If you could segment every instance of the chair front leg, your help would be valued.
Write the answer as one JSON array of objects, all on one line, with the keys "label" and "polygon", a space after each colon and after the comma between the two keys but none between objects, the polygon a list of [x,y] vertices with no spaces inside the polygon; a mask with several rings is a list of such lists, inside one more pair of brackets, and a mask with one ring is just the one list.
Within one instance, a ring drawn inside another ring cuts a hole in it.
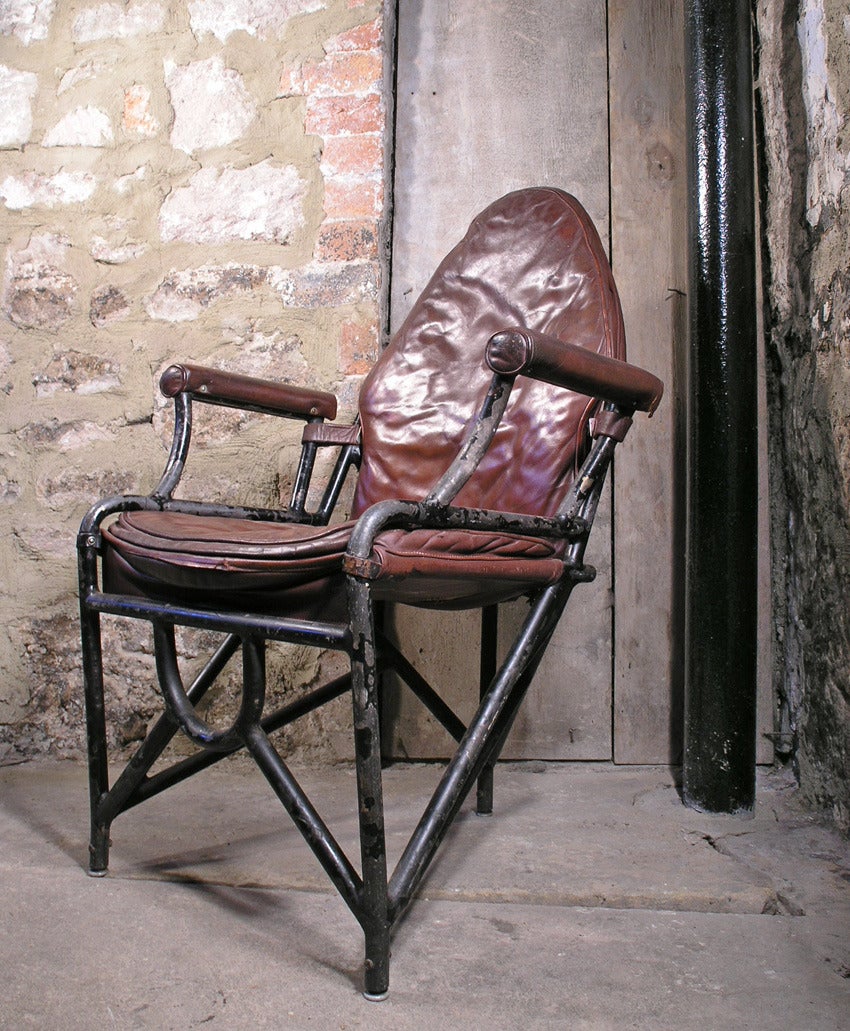
[{"label": "chair front leg", "polygon": [[86,715],[88,765],[91,820],[91,830],[89,850],[89,873],[94,876],[103,876],[108,869],[110,824],[104,820],[101,802],[109,791],[102,649],[100,615],[88,608],[86,601],[89,591],[96,587],[96,548],[94,539],[86,536],[79,543],[79,568],[82,662]]},{"label": "chair front leg", "polygon": [[365,998],[377,1001],[386,997],[389,983],[390,925],[387,892],[387,867],[382,784],[381,753],[374,615],[369,583],[349,577],[348,594],[353,643],[351,659],[354,726],[363,888],[360,920],[365,936]]}]

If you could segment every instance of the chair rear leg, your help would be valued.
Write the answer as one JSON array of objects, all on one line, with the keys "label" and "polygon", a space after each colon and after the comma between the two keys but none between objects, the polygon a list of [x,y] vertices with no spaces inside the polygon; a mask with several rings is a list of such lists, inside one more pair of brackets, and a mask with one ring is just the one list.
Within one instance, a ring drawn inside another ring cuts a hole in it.
[{"label": "chair rear leg", "polygon": [[[480,678],[480,699],[483,699],[496,673],[497,663],[498,619],[498,605],[485,606],[481,611]],[[491,815],[493,810],[494,762],[488,762],[478,776],[475,812],[479,815]]]}]

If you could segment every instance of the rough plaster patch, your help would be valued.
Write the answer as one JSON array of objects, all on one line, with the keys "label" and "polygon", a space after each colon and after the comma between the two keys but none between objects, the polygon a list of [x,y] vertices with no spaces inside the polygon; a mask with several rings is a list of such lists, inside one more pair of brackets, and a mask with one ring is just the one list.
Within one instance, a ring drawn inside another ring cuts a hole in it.
[{"label": "rough plaster patch", "polygon": [[64,205],[86,202],[93,194],[97,186],[94,176],[84,172],[68,172],[62,171],[52,176],[45,176],[31,171],[21,176],[7,176],[0,184],[0,198],[9,210],[19,210],[39,206],[53,208]]},{"label": "rough plaster patch", "polygon": [[69,532],[49,525],[38,524],[19,527],[15,529],[14,534],[31,558],[67,559],[73,539]]},{"label": "rough plaster patch", "polygon": [[103,111],[91,106],[78,108],[68,113],[51,129],[46,134],[42,142],[43,147],[79,146],[101,148],[111,144],[114,138],[109,116]]},{"label": "rough plaster patch", "polygon": [[103,65],[97,64],[91,61],[87,61],[70,69],[63,74],[57,89],[57,96],[61,95],[81,83],[89,80],[102,73],[105,69]]},{"label": "rough plaster patch", "polygon": [[165,60],[165,79],[174,111],[174,122],[171,134],[171,145],[187,153],[226,145],[238,139],[253,121],[256,113],[256,106],[239,73],[232,69],[225,68],[223,58],[218,56],[179,67],[169,60]]},{"label": "rough plaster patch", "polygon": [[78,15],[73,24],[73,36],[76,42],[89,42],[113,38],[128,38],[157,32],[162,29],[165,19],[165,7],[157,3],[138,3],[127,6],[116,3],[108,3],[86,9]]},{"label": "rough plaster patch", "polygon": [[49,26],[55,9],[55,0],[4,0],[0,5],[0,35],[14,35],[25,45],[47,38]]},{"label": "rough plaster patch", "polygon": [[8,477],[4,470],[0,472],[0,505],[5,506],[11,506],[17,503],[20,498],[22,491],[19,483]]},{"label": "rough plaster patch", "polygon": [[147,166],[141,166],[133,172],[121,177],[115,181],[114,186],[115,191],[122,195],[127,195],[137,183],[144,181],[147,177],[148,170]]},{"label": "rough plaster patch", "polygon": [[188,6],[192,32],[197,37],[207,34],[214,34],[221,42],[225,42],[231,34],[240,31],[263,38],[280,38],[283,34],[288,20],[296,15],[315,12],[326,8],[328,0],[190,0]]},{"label": "rough plaster patch", "polygon": [[276,167],[268,160],[245,169],[202,169],[194,175],[187,186],[174,190],[163,204],[159,219],[160,234],[163,241],[168,242],[180,240],[195,243],[219,243],[235,240],[266,240],[285,244],[293,231],[304,225],[303,204],[306,186],[293,166]]},{"label": "rough plaster patch", "polygon": [[279,337],[277,333],[265,334],[252,330],[244,339],[239,341],[237,354],[228,365],[233,371],[248,375],[267,377],[284,382],[304,383],[309,382],[311,370],[301,352],[302,342],[298,336]]},{"label": "rough plaster patch", "polygon": [[0,109],[0,147],[17,147],[29,141],[32,125],[32,115],[31,102],[38,89],[38,80],[34,73],[13,69],[0,64],[0,95],[3,99]]}]

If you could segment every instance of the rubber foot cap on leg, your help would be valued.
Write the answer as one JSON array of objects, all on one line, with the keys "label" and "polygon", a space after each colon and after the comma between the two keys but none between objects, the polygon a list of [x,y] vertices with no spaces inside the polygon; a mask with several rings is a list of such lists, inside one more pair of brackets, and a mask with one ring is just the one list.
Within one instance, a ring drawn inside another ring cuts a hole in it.
[{"label": "rubber foot cap on leg", "polygon": [[386,989],[384,992],[378,993],[371,993],[366,991],[362,992],[364,999],[370,1002],[380,1002],[385,1001],[388,997],[389,992]]}]

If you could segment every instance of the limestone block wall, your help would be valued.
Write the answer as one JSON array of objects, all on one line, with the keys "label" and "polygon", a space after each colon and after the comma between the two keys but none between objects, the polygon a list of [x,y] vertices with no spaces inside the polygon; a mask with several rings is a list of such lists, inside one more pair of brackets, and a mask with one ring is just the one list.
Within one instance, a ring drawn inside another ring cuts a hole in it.
[{"label": "limestone block wall", "polygon": [[[342,420],[352,415],[359,383],[378,352],[384,206],[384,19],[380,0],[137,0],[95,3],[84,0],[3,0],[0,11],[0,405],[0,760],[39,753],[70,754],[82,746],[83,715],[76,619],[74,536],[81,516],[99,495],[149,490],[157,481],[170,440],[170,413],[155,389],[160,373],[173,360],[186,360],[333,390],[340,398]],[[184,493],[274,505],[286,502],[301,428],[293,423],[212,408],[200,423]],[[155,701],[150,688],[126,690],[127,672],[150,682],[150,648],[145,625],[120,631],[110,626],[114,742],[127,746],[141,735]],[[277,660],[276,689],[308,681],[334,658],[292,648]],[[293,742],[293,746],[345,749],[333,714]],[[206,642],[185,636],[184,650],[190,659]]]},{"label": "limestone block wall", "polygon": [[776,676],[780,706],[779,745],[785,752],[795,754],[802,787],[813,802],[831,809],[839,823],[850,830],[850,463],[850,97],[850,17],[845,0],[760,0],[756,7],[759,44],[758,90],[764,125],[768,385],[769,389],[774,603],[777,665]]}]

